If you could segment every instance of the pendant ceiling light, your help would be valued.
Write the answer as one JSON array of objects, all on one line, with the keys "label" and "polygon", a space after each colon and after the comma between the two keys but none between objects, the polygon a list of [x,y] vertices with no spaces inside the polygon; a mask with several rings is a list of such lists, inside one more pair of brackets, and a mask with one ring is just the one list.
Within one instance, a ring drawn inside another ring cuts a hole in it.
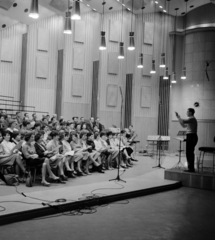
[{"label": "pendant ceiling light", "polygon": [[106,44],[105,35],[105,31],[103,31],[104,17],[104,5],[107,3],[103,0],[103,4],[102,2],[103,8],[102,23],[101,39],[101,43],[99,49],[100,50],[106,50]]},{"label": "pendant ceiling light", "polygon": [[35,19],[39,18],[39,9],[38,0],[32,0],[31,3],[30,11],[29,16],[30,17]]},{"label": "pendant ceiling light", "polygon": [[182,74],[181,79],[184,80],[186,79],[186,67],[184,67],[182,71]]},{"label": "pendant ceiling light", "polygon": [[[124,43],[122,41],[123,25],[123,4],[122,6],[122,12],[121,27],[121,42],[119,44],[119,52],[118,59],[124,59]],[[124,1],[125,0],[122,0],[122,5]]]},{"label": "pendant ceiling light", "polygon": [[124,59],[124,43],[122,42],[120,42],[119,49],[119,54],[118,59]]},{"label": "pendant ceiling light", "polygon": [[[141,42],[141,52],[142,52],[143,38],[143,10],[145,9],[144,4],[144,0],[142,0],[142,9],[141,7],[142,11],[142,25],[141,23],[142,27]],[[137,68],[143,68],[143,53],[141,53],[140,52],[139,56]]]},{"label": "pendant ceiling light", "polygon": [[151,74],[155,74],[156,73],[155,66],[155,60],[152,60],[152,68],[150,72]]},{"label": "pendant ceiling light", "polygon": [[131,21],[131,32],[129,34],[129,43],[128,50],[134,50],[135,48],[134,36],[134,32],[132,30],[133,14],[133,1],[135,0],[132,0],[132,6]]},{"label": "pendant ceiling light", "polygon": [[65,22],[64,29],[63,33],[66,34],[72,34],[72,29],[71,16],[71,12],[69,10],[70,0],[68,0],[68,11],[64,14],[66,14],[65,17]]},{"label": "pendant ceiling light", "polygon": [[139,55],[138,64],[137,68],[143,68],[143,55],[141,52]]},{"label": "pendant ceiling light", "polygon": [[[155,19],[156,5],[154,1],[154,26],[153,41],[153,59],[154,57],[154,45],[155,39],[154,41],[155,37]],[[155,60],[152,60],[152,67],[150,72],[151,74],[155,74],[156,72],[155,64]]]},{"label": "pendant ceiling light", "polygon": [[182,70],[182,74],[181,79],[184,80],[186,79],[186,74],[185,59],[185,54],[186,40],[186,32],[187,18],[187,2],[190,0],[185,0],[186,4],[186,13],[184,23],[185,32],[184,39],[184,55],[183,59],[184,67]]},{"label": "pendant ceiling light", "polygon": [[81,19],[80,8],[80,2],[81,1],[77,0],[75,1],[74,1],[73,5],[73,9],[71,19],[74,20],[80,20]]},{"label": "pendant ceiling light", "polygon": [[177,83],[176,77],[176,73],[174,72],[173,71],[171,78],[171,83],[175,84],[176,83]]},{"label": "pendant ceiling light", "polygon": [[[163,47],[163,52],[161,53],[161,57],[160,68],[165,68],[166,66],[165,59],[165,55],[164,51],[165,47],[165,25],[166,27],[165,22],[165,18],[166,20],[165,16],[167,16],[163,14],[162,20],[163,28],[162,26],[163,41],[163,45],[162,49]],[[166,7],[166,1],[165,3],[165,9]]]},{"label": "pendant ceiling light", "polygon": [[169,67],[166,67],[165,72],[165,74],[163,78],[164,80],[168,80],[169,79],[168,68]]},{"label": "pendant ceiling light", "polygon": [[176,70],[175,72],[176,66],[176,49],[177,39],[176,34],[177,18],[177,12],[179,9],[180,8],[175,8],[176,13],[175,18],[174,34],[173,50],[173,68],[172,66],[173,70],[171,79],[171,83],[177,83],[176,76]]},{"label": "pendant ceiling light", "polygon": [[166,67],[165,60],[165,53],[162,53],[161,56],[161,61],[160,68],[165,68]]}]

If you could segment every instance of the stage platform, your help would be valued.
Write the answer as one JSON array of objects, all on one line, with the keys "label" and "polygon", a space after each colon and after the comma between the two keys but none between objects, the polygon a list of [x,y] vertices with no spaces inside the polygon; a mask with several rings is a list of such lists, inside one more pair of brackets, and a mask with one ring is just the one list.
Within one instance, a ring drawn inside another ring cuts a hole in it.
[{"label": "stage platform", "polygon": [[[17,188],[9,186],[1,185],[0,198],[0,225],[31,219],[78,209],[88,206],[100,205],[115,201],[166,191],[175,189],[181,186],[180,180],[170,180],[164,179],[164,170],[159,168],[152,168],[158,164],[155,156],[155,158],[139,156],[135,157],[140,161],[134,163],[133,167],[124,172],[120,171],[121,179],[127,182],[109,181],[117,176],[117,170],[109,170],[104,174],[98,173],[94,173],[90,176],[78,177],[75,179],[70,179],[65,185],[61,184],[53,184],[49,187],[42,187],[39,183],[31,188],[27,188],[24,184],[19,185]],[[168,168],[176,163],[178,158],[174,156],[167,155],[162,157],[162,165]]]},{"label": "stage platform", "polygon": [[181,182],[183,186],[195,188],[198,188],[207,190],[211,190],[215,191],[215,174],[213,174],[209,171],[198,172],[192,173],[184,172],[182,169],[174,168],[173,169],[165,170],[165,179],[170,180],[176,181],[180,181]]}]

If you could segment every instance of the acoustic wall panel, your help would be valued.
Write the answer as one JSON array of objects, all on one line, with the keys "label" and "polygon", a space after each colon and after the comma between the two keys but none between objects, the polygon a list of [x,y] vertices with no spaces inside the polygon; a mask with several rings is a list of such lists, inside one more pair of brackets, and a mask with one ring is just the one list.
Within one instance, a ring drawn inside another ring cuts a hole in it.
[{"label": "acoustic wall panel", "polygon": [[38,44],[37,49],[40,51],[48,52],[49,50],[49,30],[47,29],[42,28],[38,28]]},{"label": "acoustic wall panel", "polygon": [[141,107],[144,108],[150,108],[151,106],[151,87],[142,87],[141,90]]},{"label": "acoustic wall panel", "polygon": [[42,79],[47,79],[48,77],[49,62],[48,57],[44,56],[37,56],[36,71],[36,77]]},{"label": "acoustic wall panel", "polygon": [[145,44],[149,44],[152,45],[153,43],[154,26],[154,24],[150,22],[145,22],[144,35],[144,42]]},{"label": "acoustic wall panel", "polygon": [[109,74],[113,74],[117,75],[119,71],[119,66],[118,53],[116,52],[109,52],[108,57],[108,72]]},{"label": "acoustic wall panel", "polygon": [[144,67],[142,73],[142,75],[147,76],[151,76],[150,72],[152,67],[152,55],[150,55],[144,54],[143,59],[143,63]]},{"label": "acoustic wall panel", "polygon": [[14,45],[13,40],[9,39],[2,39],[1,48],[1,61],[4,62],[8,62],[12,63],[13,61]]},{"label": "acoustic wall panel", "polygon": [[75,74],[73,75],[72,84],[72,96],[78,97],[82,97],[83,96],[84,84],[84,75],[79,74]]},{"label": "acoustic wall panel", "polygon": [[119,36],[121,35],[119,35],[121,27],[121,24],[119,20],[109,20],[109,41],[118,42],[119,42]]},{"label": "acoustic wall panel", "polygon": [[86,28],[85,21],[79,20],[80,21],[75,21],[75,29],[74,40],[75,42],[84,43],[85,41],[85,35],[86,31],[85,26]]},{"label": "acoustic wall panel", "polygon": [[85,58],[84,49],[82,48],[73,48],[73,67],[74,69],[78,69],[83,70],[84,68],[84,56]]},{"label": "acoustic wall panel", "polygon": [[109,84],[108,83],[107,89],[106,102],[107,106],[111,107],[115,107],[117,106],[118,96],[118,87],[117,85]]}]

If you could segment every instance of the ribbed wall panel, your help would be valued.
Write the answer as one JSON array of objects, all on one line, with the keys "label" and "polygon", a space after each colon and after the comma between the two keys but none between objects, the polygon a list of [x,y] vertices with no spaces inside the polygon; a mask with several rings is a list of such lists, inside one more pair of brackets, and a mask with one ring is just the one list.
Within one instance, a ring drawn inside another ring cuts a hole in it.
[{"label": "ribbed wall panel", "polygon": [[[93,62],[95,60],[96,50],[98,53],[98,46],[96,49],[94,38],[95,40],[96,33],[98,33],[99,28],[98,28],[100,20],[100,15],[95,12],[88,12],[83,14],[82,15],[82,21],[85,21],[86,26],[85,39],[84,43],[80,43],[74,42],[74,34],[70,35],[65,35],[64,61],[64,86],[63,99],[64,103],[71,103],[84,104],[82,103],[88,104],[91,102],[92,86]],[[74,74],[80,74],[84,76],[84,85],[83,96],[79,97],[72,96],[72,78]],[[85,59],[84,65],[84,69],[82,70],[73,69],[73,48],[77,48],[76,47],[84,49]],[[73,34],[75,25],[74,21],[72,21]]]},{"label": "ribbed wall panel", "polygon": [[20,84],[21,63],[22,49],[22,34],[26,33],[27,29],[26,25],[24,24],[18,24],[4,29],[0,31],[0,55],[1,53],[1,47],[2,39],[8,39],[12,40],[13,46],[13,56],[12,63],[0,62],[0,94],[2,95],[11,96],[15,98],[13,99],[19,100]]},{"label": "ribbed wall panel", "polygon": [[[142,28],[144,32],[144,29],[142,23],[142,16],[140,13],[137,17],[136,26],[136,52],[134,73],[135,85],[135,103],[134,110],[134,116],[143,117],[157,117],[158,115],[159,88],[159,76],[164,74],[164,69],[159,68],[161,52],[166,52],[167,65],[170,69],[169,70],[170,73],[171,69],[171,50],[169,42],[167,42],[168,34],[173,28],[172,18],[164,15],[158,14],[155,15],[155,28],[154,45],[148,45],[144,44],[143,51],[144,54],[153,54],[153,46],[154,48],[154,54],[153,58],[156,62],[156,73],[150,77],[142,76],[142,70],[136,67],[138,58],[141,51],[141,42]],[[141,108],[139,102],[140,104],[140,91],[142,86],[151,86],[152,91],[151,100],[151,106],[149,109]],[[148,13],[144,14],[143,21],[146,22],[154,22],[154,13]],[[164,32],[164,38],[162,36],[162,32]],[[163,45],[163,39],[164,39],[164,48]],[[165,22],[163,21],[165,16]]]},{"label": "ribbed wall panel", "polygon": [[[156,13],[154,17],[154,13],[146,13],[143,17],[143,22],[149,22],[154,23],[155,18],[154,45],[146,45],[145,43],[142,48],[142,44],[144,37],[144,24],[142,24],[142,14],[137,15],[136,19],[135,32],[136,46],[135,55],[134,78],[133,85],[134,83],[133,92],[134,99],[133,110],[133,121],[136,129],[143,131],[138,138],[142,141],[140,142],[146,143],[147,136],[150,135],[157,134],[158,115],[159,101],[159,80],[160,76],[164,74],[164,69],[159,68],[160,62],[160,57],[162,52],[166,53],[167,64],[171,71],[171,50],[169,42],[167,44],[167,40],[169,36],[169,31],[173,30],[173,18],[163,14]],[[156,73],[150,77],[144,76],[142,74],[142,69],[137,68],[139,54],[142,52],[141,49],[143,50],[143,54],[147,54],[152,55],[154,51],[154,55],[153,58],[156,62]],[[141,108],[140,104],[141,98],[141,88],[144,86],[151,86],[151,104],[150,108]],[[148,123],[145,127],[143,123]],[[147,131],[143,130],[143,128],[147,128]],[[141,147],[145,148],[144,143]]]},{"label": "ribbed wall panel", "polygon": [[[54,113],[56,100],[55,101],[56,93],[56,88],[57,70],[58,48],[59,30],[60,28],[63,35],[62,22],[63,18],[59,16],[55,15],[53,16],[35,23],[29,26],[28,33],[28,45],[27,62],[26,85],[27,83],[26,92],[26,104],[30,105],[35,106],[37,111],[46,111],[52,114]],[[48,57],[49,62],[48,71],[48,79],[40,79],[36,78],[36,60],[38,56],[44,56]],[[48,52],[42,52],[37,50],[38,28],[43,28],[49,30],[49,48]]]},{"label": "ribbed wall panel", "polygon": [[[107,70],[108,68],[108,52],[119,52],[119,43],[109,41],[109,20],[119,20],[121,23],[122,15],[122,11],[117,11],[110,13],[104,15],[104,20],[103,29],[106,33],[106,39],[107,51],[100,51],[100,69],[99,84],[100,82],[99,90],[100,94],[99,98],[100,106],[100,111],[120,112],[121,104],[121,99],[119,91],[118,94],[118,103],[116,107],[108,107],[106,103],[106,91],[108,84],[114,84],[122,87],[123,95],[125,95],[126,73],[132,73],[133,69],[134,51],[130,52],[127,50],[129,37],[129,32],[131,28],[131,13],[127,11],[123,11],[123,27],[122,42],[124,42],[125,59],[119,60],[119,73],[116,75],[108,74]],[[133,27],[135,23],[134,16],[133,19]],[[119,31],[121,33],[121,25]]]}]

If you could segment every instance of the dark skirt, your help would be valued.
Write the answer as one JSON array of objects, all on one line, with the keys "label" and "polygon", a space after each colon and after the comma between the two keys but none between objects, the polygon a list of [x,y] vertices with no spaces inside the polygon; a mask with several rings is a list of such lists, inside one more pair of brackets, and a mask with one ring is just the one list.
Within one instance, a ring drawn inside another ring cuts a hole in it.
[{"label": "dark skirt", "polygon": [[36,159],[26,159],[26,166],[29,167],[36,167],[40,166],[44,163],[45,159],[46,158],[38,158]]},{"label": "dark skirt", "polygon": [[126,150],[129,156],[133,153],[133,149],[130,147],[125,147]]}]

